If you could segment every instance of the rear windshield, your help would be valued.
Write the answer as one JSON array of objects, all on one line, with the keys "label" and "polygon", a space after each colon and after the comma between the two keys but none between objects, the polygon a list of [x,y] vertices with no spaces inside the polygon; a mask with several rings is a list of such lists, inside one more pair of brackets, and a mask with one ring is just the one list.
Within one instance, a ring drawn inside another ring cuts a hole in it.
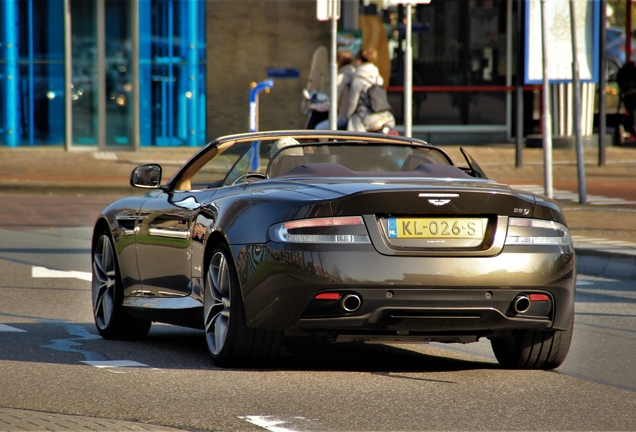
[{"label": "rear windshield", "polygon": [[338,170],[344,173],[341,167],[349,171],[360,173],[384,173],[407,172],[413,171],[424,165],[453,165],[444,153],[433,148],[386,144],[358,144],[319,143],[310,145],[303,144],[288,146],[272,154],[267,169],[268,178],[278,177],[288,174],[295,167],[305,164],[325,164],[317,166],[334,173],[330,175],[337,175]]}]

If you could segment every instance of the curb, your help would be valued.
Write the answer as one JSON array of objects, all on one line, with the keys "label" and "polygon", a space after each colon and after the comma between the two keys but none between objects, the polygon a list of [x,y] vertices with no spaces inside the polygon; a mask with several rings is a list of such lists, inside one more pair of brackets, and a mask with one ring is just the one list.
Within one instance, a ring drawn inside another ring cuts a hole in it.
[{"label": "curb", "polygon": [[581,248],[575,248],[577,273],[586,275],[611,278],[636,280],[636,255],[608,251],[599,249]]}]

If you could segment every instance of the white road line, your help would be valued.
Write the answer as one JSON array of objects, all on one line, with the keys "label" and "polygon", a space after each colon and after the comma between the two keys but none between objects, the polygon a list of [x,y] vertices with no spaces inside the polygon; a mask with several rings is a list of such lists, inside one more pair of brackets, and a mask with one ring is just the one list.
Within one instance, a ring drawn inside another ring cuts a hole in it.
[{"label": "white road line", "polygon": [[250,415],[248,416],[240,416],[240,418],[249,422],[250,423],[272,432],[291,432],[324,431],[331,430],[318,422],[314,422],[307,418],[300,416],[283,417],[268,415]]},{"label": "white road line", "polygon": [[255,425],[265,429],[272,432],[296,432],[295,430],[279,426],[277,425],[288,423],[284,420],[280,420],[272,416],[247,416],[243,417],[240,417]]},{"label": "white road line", "polygon": [[0,332],[26,332],[26,330],[24,330],[7,325],[4,324],[0,324]]},{"label": "white road line", "polygon": [[92,275],[90,272],[70,271],[66,271],[54,270],[43,267],[32,266],[32,278],[75,278],[87,281],[92,281]]},{"label": "white road line", "polygon": [[134,361],[128,360],[110,360],[108,361],[81,361],[81,362],[95,367],[102,368],[108,368],[129,367],[149,367],[148,365]]}]

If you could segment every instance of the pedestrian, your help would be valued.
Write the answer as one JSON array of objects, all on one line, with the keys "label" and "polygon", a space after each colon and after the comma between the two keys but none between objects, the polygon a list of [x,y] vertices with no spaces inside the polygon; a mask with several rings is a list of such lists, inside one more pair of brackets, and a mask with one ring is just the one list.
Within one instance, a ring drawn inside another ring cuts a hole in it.
[{"label": "pedestrian", "polygon": [[620,96],[626,110],[629,114],[629,119],[624,126],[629,131],[632,136],[636,136],[636,130],[635,126],[636,118],[636,66],[633,62],[629,62],[620,68],[616,76],[616,80],[620,90]]},{"label": "pedestrian", "polygon": [[384,87],[384,81],[375,63],[377,60],[377,50],[372,49],[363,49],[357,54],[356,59],[360,63],[356,68],[354,76],[350,86],[349,101],[347,116],[349,118],[347,130],[352,131],[366,131],[373,132],[387,128],[391,128],[395,127],[395,119],[392,113],[388,110],[373,113],[367,92],[374,85]]},{"label": "pedestrian", "polygon": [[[349,101],[350,85],[353,79],[355,72],[355,68],[353,64],[353,56],[350,50],[343,49],[338,51],[337,56],[338,73],[337,78],[337,130],[346,130],[348,122],[347,114],[349,106]],[[319,123],[315,128],[319,130],[329,130],[329,119]]]}]

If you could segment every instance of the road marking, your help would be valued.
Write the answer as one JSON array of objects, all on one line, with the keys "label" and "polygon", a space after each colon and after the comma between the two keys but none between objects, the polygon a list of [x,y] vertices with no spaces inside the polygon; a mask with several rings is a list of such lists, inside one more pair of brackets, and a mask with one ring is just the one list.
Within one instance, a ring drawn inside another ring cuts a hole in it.
[{"label": "road marking", "polygon": [[267,416],[250,415],[248,416],[240,416],[240,418],[269,431],[274,432],[291,432],[314,431],[325,431],[329,429],[304,417],[298,416],[291,417]]},{"label": "road marking", "polygon": [[26,332],[28,331],[24,330],[10,326],[4,324],[0,324],[0,332]]},{"label": "road marking", "polygon": [[92,275],[90,272],[70,271],[66,271],[54,270],[43,267],[33,266],[32,269],[32,278],[75,278],[87,281],[92,281]]},{"label": "road marking", "polygon": [[[586,195],[587,203],[591,205],[629,205],[636,204],[636,201],[630,201],[619,198],[611,198],[599,195]],[[576,202],[580,201],[578,193],[563,190],[553,189],[553,197],[557,200],[566,200]],[[537,193],[543,195],[546,189],[543,186],[531,184],[527,184],[525,185],[511,185],[512,187],[530,192]]]},{"label": "road marking", "polygon": [[99,368],[108,368],[129,367],[150,367],[147,365],[139,362],[128,360],[107,360],[103,361],[80,361],[83,363]]}]

